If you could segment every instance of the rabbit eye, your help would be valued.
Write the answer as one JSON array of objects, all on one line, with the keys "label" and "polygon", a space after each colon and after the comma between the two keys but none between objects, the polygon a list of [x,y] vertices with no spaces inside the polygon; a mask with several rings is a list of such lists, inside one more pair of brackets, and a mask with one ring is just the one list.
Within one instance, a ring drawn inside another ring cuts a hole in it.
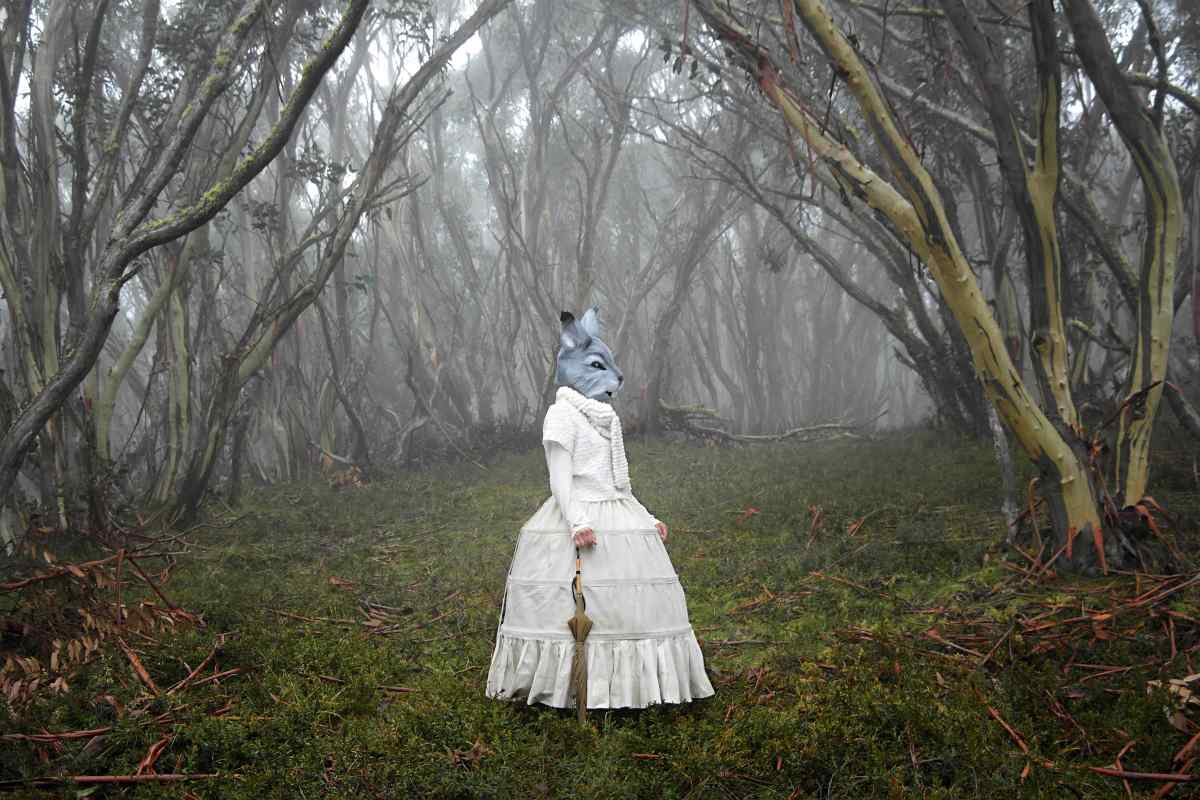
[{"label": "rabbit eye", "polygon": [[590,366],[596,369],[601,370],[606,369],[603,363],[599,361],[594,361],[590,363]]}]

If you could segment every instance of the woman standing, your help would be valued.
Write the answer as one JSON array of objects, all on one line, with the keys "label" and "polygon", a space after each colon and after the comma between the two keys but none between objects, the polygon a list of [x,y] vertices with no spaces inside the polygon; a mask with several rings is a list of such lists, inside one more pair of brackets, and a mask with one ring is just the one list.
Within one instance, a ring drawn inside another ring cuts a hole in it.
[{"label": "woman standing", "polygon": [[653,704],[686,702],[714,694],[704,669],[703,657],[688,619],[685,596],[665,548],[668,528],[648,512],[632,494],[619,417],[608,402],[624,381],[608,346],[601,340],[597,306],[578,319],[563,311],[556,375],[556,401],[546,413],[543,434],[552,495],[522,528],[508,577],[486,692],[489,697],[564,708],[577,704],[570,685],[574,640],[565,623],[575,607],[571,591],[577,551],[581,556],[587,612],[594,624],[586,640],[587,708],[642,708]]}]

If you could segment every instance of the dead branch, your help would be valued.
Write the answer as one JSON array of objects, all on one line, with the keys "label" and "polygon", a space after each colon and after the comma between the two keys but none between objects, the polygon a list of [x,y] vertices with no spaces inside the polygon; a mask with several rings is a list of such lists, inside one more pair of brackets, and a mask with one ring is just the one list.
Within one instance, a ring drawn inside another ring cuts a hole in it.
[{"label": "dead branch", "polygon": [[164,774],[120,775],[83,775],[39,778],[24,780],[10,780],[0,781],[0,791],[23,788],[46,788],[67,785],[126,784],[149,783],[165,783],[226,778],[237,778],[234,774],[223,775],[219,773],[193,774],[168,773]]},{"label": "dead branch", "polygon": [[719,416],[716,411],[701,405],[689,405],[673,406],[660,401],[660,410],[664,429],[678,431],[702,439],[729,444],[761,444],[788,441],[808,442],[839,438],[857,438],[860,431],[875,422],[888,412],[886,408],[870,420],[859,422],[834,421],[793,428],[778,434],[735,434],[723,429],[717,425],[728,426],[729,421]]},{"label": "dead branch", "polygon": [[1162,781],[1175,783],[1184,782],[1192,782],[1200,780],[1200,776],[1180,773],[1154,773],[1127,771],[1108,767],[1088,766],[1087,769],[1100,774],[1124,779]]}]

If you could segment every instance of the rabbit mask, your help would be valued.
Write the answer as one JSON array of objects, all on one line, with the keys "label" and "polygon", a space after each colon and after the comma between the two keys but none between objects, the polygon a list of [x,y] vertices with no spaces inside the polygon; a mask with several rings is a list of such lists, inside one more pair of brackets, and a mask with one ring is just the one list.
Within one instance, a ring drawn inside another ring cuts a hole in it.
[{"label": "rabbit mask", "polygon": [[562,327],[557,358],[556,383],[573,389],[588,398],[606,402],[618,391],[623,381],[623,375],[617,366],[611,350],[600,338],[601,326],[598,314],[598,306],[592,306],[578,320],[569,312],[563,311],[560,316]]}]

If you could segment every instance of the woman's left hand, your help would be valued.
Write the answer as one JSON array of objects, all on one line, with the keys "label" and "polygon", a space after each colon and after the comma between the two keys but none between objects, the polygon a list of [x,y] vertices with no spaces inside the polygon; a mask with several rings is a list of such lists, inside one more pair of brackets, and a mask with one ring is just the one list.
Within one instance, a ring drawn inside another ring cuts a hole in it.
[{"label": "woman's left hand", "polygon": [[655,523],[655,526],[661,538],[662,542],[666,542],[668,538],[668,529],[666,525],[660,521]]}]

